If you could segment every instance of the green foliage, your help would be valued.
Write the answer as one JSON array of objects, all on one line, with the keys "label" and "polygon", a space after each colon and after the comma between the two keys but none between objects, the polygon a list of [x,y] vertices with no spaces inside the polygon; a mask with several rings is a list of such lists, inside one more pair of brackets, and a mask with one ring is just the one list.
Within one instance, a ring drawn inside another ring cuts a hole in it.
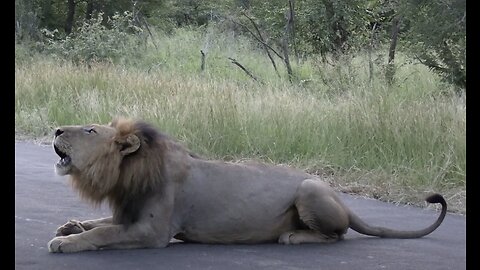
[{"label": "green foliage", "polygon": [[213,7],[210,5],[210,1],[181,0],[179,1],[169,1],[168,5],[170,8],[168,17],[172,19],[176,24],[178,26],[199,25],[203,25],[207,24],[210,18]]},{"label": "green foliage", "polygon": [[[251,16],[258,25],[267,43],[281,52],[280,43],[285,35],[286,16],[288,9],[288,0],[258,1],[236,0],[219,1],[209,0],[144,0],[140,1],[122,0],[83,0],[75,1],[74,25],[72,32],[74,36],[67,38],[62,37],[69,9],[66,1],[42,0],[17,0],[15,4],[15,29],[17,41],[28,39],[38,40],[40,36],[39,29],[45,29],[54,34],[54,38],[47,39],[48,47],[60,49],[58,54],[74,58],[78,61],[94,59],[114,59],[118,57],[125,43],[146,42],[148,30],[153,29],[171,34],[179,27],[205,27],[223,22],[222,27],[227,30],[234,30],[236,36],[247,36],[258,44],[249,32],[225,18],[231,18],[251,27],[251,23],[241,15],[243,11]],[[466,6],[465,0],[428,1],[419,0],[295,0],[294,30],[288,44],[292,61],[313,58],[320,54],[323,60],[332,59],[334,64],[342,58],[342,54],[356,53],[367,48],[379,47],[389,43],[392,19],[400,17],[402,22],[399,37],[398,50],[408,51],[410,59],[419,61],[441,75],[444,80],[457,86],[460,92],[465,88],[466,76],[465,38]],[[126,11],[130,12],[132,21],[137,26],[145,30],[139,41],[132,41],[135,35],[124,36],[125,31],[112,31],[111,18]],[[100,37],[104,34],[113,34],[112,38]],[[393,64],[389,72],[396,73],[396,68]],[[93,48],[94,44],[100,46],[97,53]],[[78,41],[81,45],[72,44]]]},{"label": "green foliage", "polygon": [[430,1],[418,1],[410,0],[404,11],[406,17],[409,21],[410,28],[404,41],[409,49],[411,55],[430,68],[441,75],[447,81],[457,86],[459,92],[466,88],[466,0]]},{"label": "green foliage", "polygon": [[18,65],[22,65],[31,63],[38,60],[39,56],[39,54],[29,46],[25,44],[15,44],[15,64]]},{"label": "green foliage", "polygon": [[[309,0],[295,1],[295,22],[295,42],[302,54],[306,55],[322,53],[323,54],[347,52],[351,48],[358,48],[357,43],[363,39],[367,33],[364,28],[368,22],[364,6],[364,1],[354,0],[325,0],[321,1]],[[257,3],[252,3],[250,11],[269,35],[271,39],[278,40],[284,36],[284,30],[286,22],[285,15],[288,9],[288,1],[280,1],[261,1]]]},{"label": "green foliage", "polygon": [[97,17],[83,23],[74,34],[66,36],[65,38],[58,38],[58,30],[50,31],[46,29],[41,30],[45,37],[45,41],[40,45],[44,51],[59,57],[70,60],[76,63],[85,63],[90,64],[91,62],[106,61],[111,62],[117,60],[121,57],[133,57],[138,51],[141,39],[137,38],[138,34],[142,33],[142,29],[133,24],[133,20],[132,13],[126,11],[121,14],[117,13],[110,18],[104,24],[103,14],[99,13]]},{"label": "green foliage", "polygon": [[299,38],[309,48],[308,53],[319,53],[324,54],[331,53],[335,54],[348,52],[351,48],[355,50],[360,48],[360,46],[364,46],[364,41],[368,38],[369,34],[367,26],[368,22],[367,17],[367,13],[365,13],[365,1],[351,0],[339,0],[335,1],[329,0],[321,1],[300,1],[297,13],[297,23]]},{"label": "green foliage", "polygon": [[16,42],[25,41],[25,39],[33,39],[38,37],[39,17],[37,13],[38,12],[38,8],[34,6],[32,2],[27,0],[15,0],[15,36]]}]

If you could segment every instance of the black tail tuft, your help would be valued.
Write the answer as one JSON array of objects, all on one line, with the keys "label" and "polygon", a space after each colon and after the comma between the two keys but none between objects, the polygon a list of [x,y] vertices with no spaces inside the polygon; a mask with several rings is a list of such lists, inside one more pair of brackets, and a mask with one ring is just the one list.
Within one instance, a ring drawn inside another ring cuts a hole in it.
[{"label": "black tail tuft", "polygon": [[429,203],[438,203],[442,204],[442,206],[446,207],[446,202],[442,195],[436,193],[427,197],[426,200]]}]

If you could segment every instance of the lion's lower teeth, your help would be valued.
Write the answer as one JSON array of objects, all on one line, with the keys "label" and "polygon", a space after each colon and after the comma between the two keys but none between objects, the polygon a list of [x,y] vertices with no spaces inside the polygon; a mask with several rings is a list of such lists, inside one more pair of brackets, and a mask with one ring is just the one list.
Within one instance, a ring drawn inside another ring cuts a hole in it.
[{"label": "lion's lower teeth", "polygon": [[68,156],[66,157],[61,159],[59,163],[63,166],[68,164],[68,162],[69,164],[71,160]]}]

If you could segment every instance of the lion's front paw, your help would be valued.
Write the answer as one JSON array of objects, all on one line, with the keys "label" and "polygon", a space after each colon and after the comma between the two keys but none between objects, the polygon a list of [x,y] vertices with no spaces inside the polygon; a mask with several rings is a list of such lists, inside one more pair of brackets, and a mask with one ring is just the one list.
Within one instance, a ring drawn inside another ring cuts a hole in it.
[{"label": "lion's front paw", "polygon": [[59,253],[62,252],[62,249],[61,249],[63,242],[64,237],[56,237],[49,241],[47,245],[48,247],[49,252],[55,253]]},{"label": "lion's front paw", "polygon": [[67,236],[73,234],[78,234],[85,231],[85,229],[81,223],[80,221],[74,220],[70,220],[70,221],[61,226],[57,229],[56,236]]},{"label": "lion's front paw", "polygon": [[56,253],[68,253],[81,251],[88,250],[94,250],[98,249],[94,246],[71,236],[59,236],[61,237],[56,237],[52,239],[52,240],[47,243],[49,252]]}]

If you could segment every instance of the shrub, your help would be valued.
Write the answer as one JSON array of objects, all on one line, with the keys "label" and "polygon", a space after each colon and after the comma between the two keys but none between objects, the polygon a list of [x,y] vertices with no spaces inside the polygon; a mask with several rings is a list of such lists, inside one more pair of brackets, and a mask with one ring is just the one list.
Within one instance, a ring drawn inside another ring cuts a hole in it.
[{"label": "shrub", "polygon": [[45,38],[43,42],[39,45],[45,51],[58,57],[70,60],[77,64],[82,63],[88,64],[92,62],[113,62],[122,57],[133,57],[136,52],[138,52],[138,47],[141,42],[139,35],[143,32],[142,29],[134,25],[132,13],[127,11],[121,14],[117,13],[113,16],[108,18],[106,22],[103,19],[103,14],[99,13],[97,17],[84,22],[80,25],[75,33],[62,38],[57,37],[59,32],[56,29],[52,31],[45,29],[41,30]]}]

